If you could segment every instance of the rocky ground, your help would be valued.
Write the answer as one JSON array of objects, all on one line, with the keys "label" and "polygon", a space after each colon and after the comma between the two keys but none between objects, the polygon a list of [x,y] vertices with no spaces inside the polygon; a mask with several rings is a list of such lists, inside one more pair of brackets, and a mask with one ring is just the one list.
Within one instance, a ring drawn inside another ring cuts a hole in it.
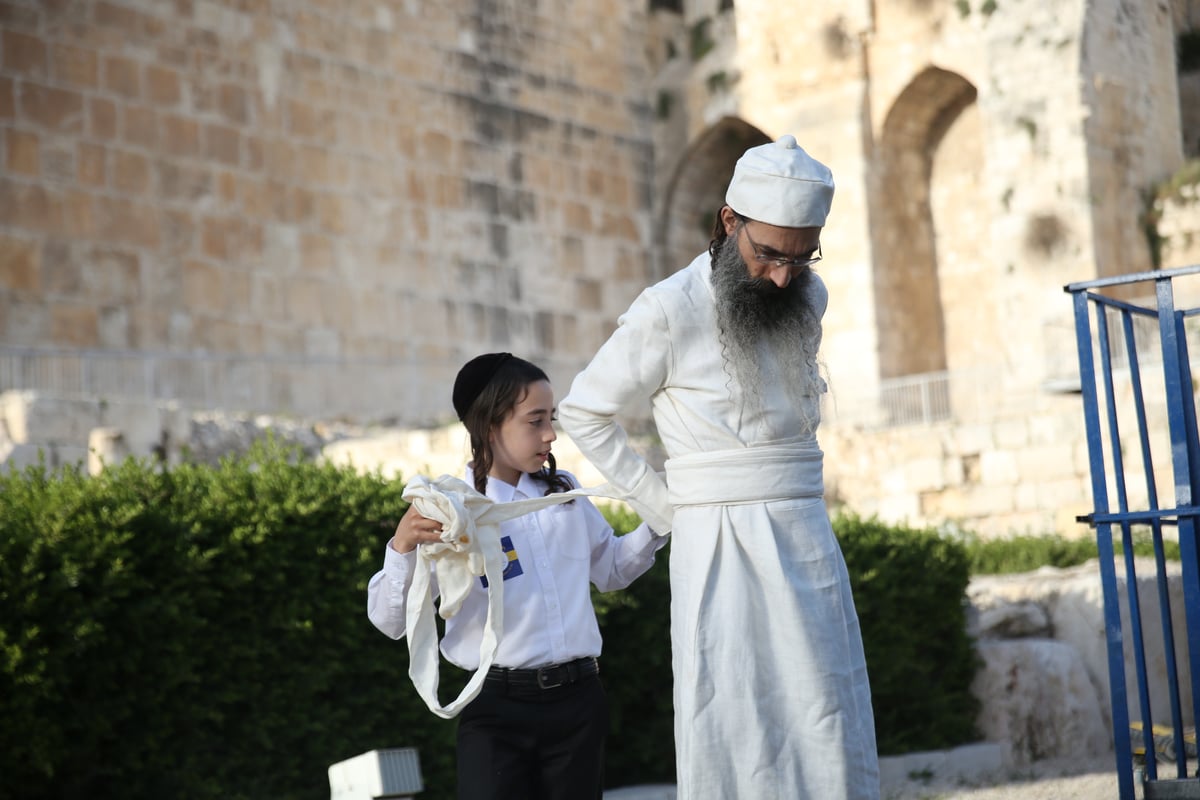
[{"label": "rocky ground", "polygon": [[1112,757],[1087,763],[1060,761],[1042,761],[1025,768],[1015,768],[995,778],[978,782],[972,781],[955,784],[911,778],[902,785],[890,787],[883,794],[884,800],[1118,800],[1118,786],[1114,763]]},{"label": "rocky ground", "polygon": [[[950,781],[912,777],[902,783],[884,787],[881,800],[1118,800],[1119,792],[1114,760],[1110,757],[1083,762],[1076,760],[1048,760],[1036,762],[1031,766],[1007,770],[1003,774],[985,779]],[[674,786],[647,786],[606,791],[604,800],[675,800]],[[1174,767],[1167,764],[1170,773],[1160,772],[1160,777],[1174,777]],[[1143,795],[1135,784],[1135,796],[1139,798]],[[1192,764],[1191,773],[1196,775],[1196,765]]]},{"label": "rocky ground", "polygon": [[[890,787],[883,792],[882,800],[1119,800],[1119,790],[1114,757],[1110,755],[1082,762],[1078,760],[1048,760],[1036,762],[1028,767],[1012,769],[992,779],[962,782],[958,784],[931,782],[910,779],[903,784]],[[1173,780],[1178,775],[1174,763],[1159,761],[1159,776],[1161,780]],[[1140,784],[1140,775],[1135,774],[1133,782],[1134,798],[1144,797]],[[1200,764],[1193,760],[1188,766],[1188,775],[1200,776]],[[1196,791],[1195,785],[1189,785],[1189,791]]]}]

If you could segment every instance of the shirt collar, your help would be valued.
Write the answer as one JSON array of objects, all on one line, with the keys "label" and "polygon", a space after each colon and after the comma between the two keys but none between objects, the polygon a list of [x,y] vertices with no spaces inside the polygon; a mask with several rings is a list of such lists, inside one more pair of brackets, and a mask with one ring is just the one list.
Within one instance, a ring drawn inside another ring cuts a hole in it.
[{"label": "shirt collar", "polygon": [[[516,487],[494,477],[489,477],[486,487],[486,496],[498,503],[512,502],[518,489],[525,497],[541,497],[545,489],[527,473],[522,473]],[[469,465],[466,469],[465,481],[474,487],[474,474],[472,469]]]}]

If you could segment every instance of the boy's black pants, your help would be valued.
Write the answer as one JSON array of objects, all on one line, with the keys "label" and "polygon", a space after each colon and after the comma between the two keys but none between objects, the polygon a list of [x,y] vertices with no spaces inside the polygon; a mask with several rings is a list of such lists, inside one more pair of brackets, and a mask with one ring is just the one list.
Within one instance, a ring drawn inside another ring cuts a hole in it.
[{"label": "boy's black pants", "polygon": [[606,697],[598,675],[590,675],[572,683],[548,689],[507,685],[502,681],[485,680],[480,694],[462,711],[457,733],[457,764],[458,800],[601,800],[603,784],[604,750],[609,721]]}]

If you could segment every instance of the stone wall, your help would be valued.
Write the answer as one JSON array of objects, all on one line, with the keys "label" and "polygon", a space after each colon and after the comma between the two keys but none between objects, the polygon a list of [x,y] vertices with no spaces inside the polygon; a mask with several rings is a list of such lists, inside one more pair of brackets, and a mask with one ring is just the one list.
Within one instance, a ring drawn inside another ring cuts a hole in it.
[{"label": "stone wall", "polygon": [[1161,267],[1166,268],[1200,265],[1200,183],[1182,187],[1176,195],[1161,202],[1159,206],[1161,215],[1157,224],[1157,235],[1161,237]]},{"label": "stone wall", "polygon": [[[1023,393],[984,373],[962,375],[966,385],[951,389],[958,406],[953,419],[917,424],[878,427],[866,426],[836,416],[836,388],[826,404],[832,412],[818,435],[825,454],[826,493],[830,503],[892,522],[972,531],[988,538],[1015,534],[1092,536],[1090,528],[1076,519],[1095,510],[1083,405],[1076,367],[1072,391]],[[1140,365],[1148,441],[1158,501],[1162,508],[1173,505],[1175,479],[1161,364],[1151,359]],[[1117,364],[1113,380],[1121,442],[1123,476],[1129,508],[1148,509],[1148,489],[1129,374]],[[1113,454],[1106,444],[1103,456],[1110,510],[1118,508]],[[1200,329],[1192,329],[1192,352],[1200,345]],[[1200,362],[1193,361],[1193,374],[1200,374]],[[1107,426],[1107,411],[1100,410],[1102,424]],[[1193,282],[1190,290],[1193,296],[1200,286]],[[1194,385],[1192,403],[1200,398]]]},{"label": "stone wall", "polygon": [[286,359],[309,362],[321,383],[338,383],[340,373],[322,364],[367,364],[373,377],[339,388],[414,423],[441,418],[454,367],[482,350],[514,349],[568,375],[595,349],[647,274],[645,253],[652,159],[647,76],[639,41],[646,19],[642,4],[609,0],[563,9],[510,0],[474,4],[303,0],[280,4],[215,0],[58,0],[5,3],[0,21],[0,342],[4,345],[239,355],[270,376],[256,407],[301,407],[306,386]]},{"label": "stone wall", "polygon": [[243,453],[255,442],[271,436],[313,458],[319,458],[325,448],[343,439],[364,437],[363,427],[333,422],[268,416],[191,410],[176,403],[53,396],[27,391],[0,392],[0,469],[83,467],[91,474],[128,457],[157,460],[166,465],[177,465],[186,459],[216,465],[222,457]]},{"label": "stone wall", "polygon": [[1091,511],[1091,489],[1082,410],[1078,395],[1061,399],[1057,409],[1044,409],[1031,416],[1021,415],[977,421],[971,424],[945,422],[865,432],[842,426],[827,426],[819,436],[825,454],[827,499],[857,513],[918,526],[948,526],[990,537],[1017,534],[1091,535],[1075,518]]}]

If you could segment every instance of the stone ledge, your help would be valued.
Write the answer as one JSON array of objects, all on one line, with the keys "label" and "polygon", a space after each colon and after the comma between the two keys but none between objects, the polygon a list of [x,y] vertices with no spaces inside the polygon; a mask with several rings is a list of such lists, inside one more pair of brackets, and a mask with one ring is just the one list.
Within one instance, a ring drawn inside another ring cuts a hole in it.
[{"label": "stone ledge", "polygon": [[1000,775],[1007,766],[1005,744],[993,742],[979,742],[946,750],[917,752],[879,758],[882,795],[887,798],[890,790],[903,786],[912,780],[933,780],[939,783],[953,782],[967,784],[974,784]]},{"label": "stone ledge", "polygon": [[[926,751],[879,758],[881,796],[887,798],[913,781],[931,781],[939,784],[958,783],[965,785],[978,784],[1001,776],[1007,767],[1004,743],[981,742],[941,751]],[[668,784],[654,784],[606,790],[602,800],[676,800],[676,786]]]},{"label": "stone ledge", "polygon": [[655,784],[619,788],[604,791],[602,800],[676,800],[676,786],[669,784]]}]

